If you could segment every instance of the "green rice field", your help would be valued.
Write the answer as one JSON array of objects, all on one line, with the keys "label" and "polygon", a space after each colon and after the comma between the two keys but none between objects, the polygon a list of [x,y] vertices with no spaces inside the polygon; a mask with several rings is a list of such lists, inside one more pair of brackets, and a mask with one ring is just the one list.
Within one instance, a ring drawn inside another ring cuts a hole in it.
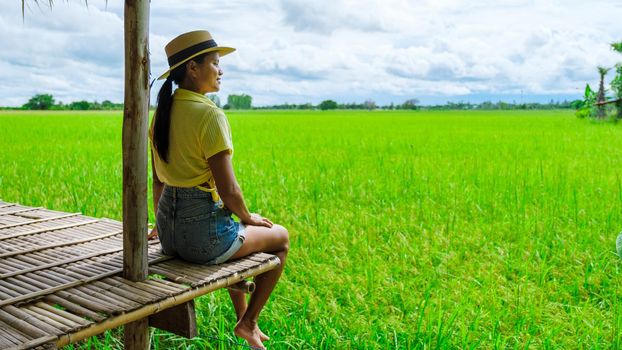
[{"label": "green rice field", "polygon": [[[622,347],[622,260],[615,254],[615,238],[622,229],[622,125],[576,119],[571,111],[303,111],[232,111],[227,113],[233,131],[234,167],[250,208],[290,229],[291,250],[283,276],[260,319],[260,328],[273,338],[265,344],[271,349],[462,349],[485,348],[605,349]],[[0,117],[0,200],[120,220],[122,211],[121,112],[1,112]],[[226,292],[221,290],[197,299],[199,337],[190,341],[152,328],[152,349],[245,349],[232,333],[236,318]],[[75,345],[82,349],[122,349],[121,328]]]}]

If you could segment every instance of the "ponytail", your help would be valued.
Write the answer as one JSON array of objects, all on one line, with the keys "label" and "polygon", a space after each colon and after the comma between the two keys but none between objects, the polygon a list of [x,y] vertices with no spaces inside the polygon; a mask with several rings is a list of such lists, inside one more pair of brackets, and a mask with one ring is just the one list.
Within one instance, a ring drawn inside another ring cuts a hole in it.
[{"label": "ponytail", "polygon": [[[186,73],[186,65],[182,64],[171,71],[162,86],[158,94],[153,133],[153,142],[156,150],[160,158],[166,163],[168,163],[169,137],[169,133],[171,121],[171,109],[173,102],[173,81],[178,85],[183,81]],[[205,53],[190,59],[198,63],[202,63],[207,55],[207,53]]]},{"label": "ponytail", "polygon": [[153,134],[153,140],[155,148],[159,156],[164,162],[168,163],[169,136],[170,122],[170,115],[173,98],[172,97],[173,78],[169,75],[162,86],[158,94],[157,101],[157,108],[156,108]]}]

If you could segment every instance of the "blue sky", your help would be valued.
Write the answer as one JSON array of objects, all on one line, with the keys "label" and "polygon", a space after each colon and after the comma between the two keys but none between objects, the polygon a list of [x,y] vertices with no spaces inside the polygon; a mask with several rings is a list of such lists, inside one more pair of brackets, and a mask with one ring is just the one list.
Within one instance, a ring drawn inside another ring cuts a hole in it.
[{"label": "blue sky", "polygon": [[[193,1],[156,0],[151,3],[150,34],[152,75],[156,76],[167,69],[163,46],[177,34],[196,29],[209,29],[219,44],[236,47],[236,52],[221,60],[224,71],[221,99],[232,93],[246,93],[253,96],[254,105],[317,102],[330,98],[343,102],[361,102],[370,98],[381,105],[416,98],[427,104],[462,101],[479,102],[487,100],[543,101],[580,98],[585,82],[597,85],[597,65],[612,66],[622,58],[610,50],[609,43],[622,40],[622,2],[602,0],[588,1],[538,1],[534,0],[482,1],[331,0]],[[35,93],[50,93],[63,103],[78,100],[123,101],[123,7],[121,1],[89,0],[87,8],[82,0],[56,1],[53,8],[27,0],[26,16],[22,20],[20,0],[11,0],[0,3],[0,46],[0,70],[3,82],[0,87],[0,106],[19,106]],[[160,85],[156,83],[152,95],[152,104]]]}]

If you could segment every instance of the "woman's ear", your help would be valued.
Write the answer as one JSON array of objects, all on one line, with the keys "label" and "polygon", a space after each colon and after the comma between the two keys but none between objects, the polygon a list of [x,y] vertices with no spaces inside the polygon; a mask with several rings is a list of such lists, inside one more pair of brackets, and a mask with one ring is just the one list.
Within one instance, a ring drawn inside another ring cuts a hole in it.
[{"label": "woman's ear", "polygon": [[197,65],[195,61],[191,60],[190,59],[187,63],[186,67],[186,71],[189,73],[192,78],[196,78],[197,74]]}]

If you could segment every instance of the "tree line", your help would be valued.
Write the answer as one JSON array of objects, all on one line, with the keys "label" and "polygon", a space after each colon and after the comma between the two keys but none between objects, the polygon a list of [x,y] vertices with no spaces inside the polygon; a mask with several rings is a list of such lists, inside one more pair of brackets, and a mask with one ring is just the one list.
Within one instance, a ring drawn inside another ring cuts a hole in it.
[{"label": "tree line", "polygon": [[[296,104],[281,104],[257,107],[252,105],[252,96],[245,94],[234,94],[228,95],[226,104],[222,105],[219,96],[212,94],[207,96],[219,107],[228,110],[266,109],[289,110],[373,110],[377,109],[386,110],[513,110],[550,109],[580,109],[587,105],[583,100],[569,101],[550,101],[546,103],[522,103],[498,101],[498,102],[487,101],[479,103],[461,102],[448,102],[444,104],[430,105],[421,105],[419,100],[415,98],[408,99],[402,103],[396,104],[392,102],[387,105],[378,105],[373,99],[368,99],[362,103],[339,103],[333,100],[325,100],[317,104],[308,103]],[[51,94],[37,94],[20,108],[10,108],[14,109],[35,110],[123,110],[123,104],[106,100],[102,102],[77,101],[65,104],[61,102],[57,103]]]},{"label": "tree line", "polygon": [[485,101],[480,103],[460,102],[446,102],[445,104],[429,105],[420,105],[418,99],[410,99],[400,104],[391,103],[387,105],[378,105],[372,100],[368,100],[363,103],[338,103],[333,100],[326,100],[316,105],[310,103],[298,104],[284,104],[256,107],[256,109],[264,109],[315,110],[346,110],[350,109],[355,110],[372,110],[376,109],[387,110],[523,110],[546,109],[576,109],[577,104],[581,103],[581,100],[567,101],[569,100],[557,101],[552,100],[547,103],[524,103],[497,101],[499,102]]},{"label": "tree line", "polygon": [[65,104],[62,102],[56,102],[54,98],[51,94],[37,94],[32,97],[24,104],[19,108],[15,108],[13,109],[36,110],[123,110],[123,103],[114,103],[108,100],[100,102],[95,101],[91,102],[85,100],[77,101]]},{"label": "tree line", "polygon": [[[44,110],[122,110],[124,106],[123,103],[116,103],[106,100],[99,102],[95,101],[91,102],[86,100],[76,101],[70,103],[56,102],[52,94],[36,94],[30,98],[27,102],[20,107],[15,108],[7,107],[0,107],[0,109]],[[252,109],[252,97],[245,94],[240,95],[228,95],[227,104],[221,106],[225,109]],[[219,107],[221,107],[220,101],[217,95],[209,95],[208,97]],[[150,107],[155,110],[155,105]]]}]

